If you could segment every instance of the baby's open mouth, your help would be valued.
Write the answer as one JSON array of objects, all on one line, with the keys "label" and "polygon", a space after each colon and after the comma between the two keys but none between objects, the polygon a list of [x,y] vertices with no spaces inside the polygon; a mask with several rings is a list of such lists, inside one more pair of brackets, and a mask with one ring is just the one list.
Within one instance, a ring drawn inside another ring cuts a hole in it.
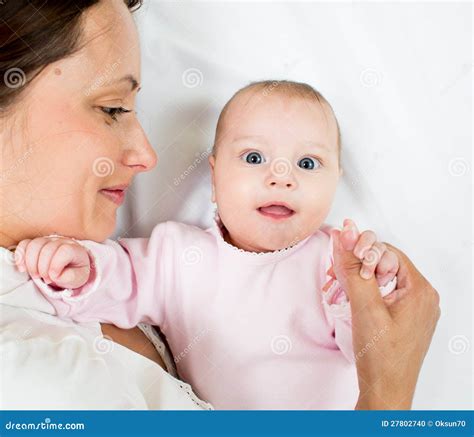
[{"label": "baby's open mouth", "polygon": [[295,211],[285,204],[278,202],[270,203],[260,207],[257,209],[260,214],[266,217],[272,218],[273,219],[280,220],[288,218],[295,214]]}]

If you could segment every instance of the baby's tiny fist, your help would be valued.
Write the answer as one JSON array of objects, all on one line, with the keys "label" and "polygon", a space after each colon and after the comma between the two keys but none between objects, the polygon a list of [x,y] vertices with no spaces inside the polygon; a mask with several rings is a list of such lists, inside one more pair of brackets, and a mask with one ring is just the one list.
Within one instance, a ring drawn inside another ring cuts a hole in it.
[{"label": "baby's tiny fist", "polygon": [[71,267],[67,268],[61,273],[59,277],[54,278],[54,285],[55,285],[61,288],[70,289],[74,289],[79,288],[86,284],[89,279],[90,273],[89,267],[84,266],[82,267]]},{"label": "baby's tiny fist", "polygon": [[387,249],[384,253],[380,261],[377,266],[376,271],[376,276],[379,286],[384,286],[395,278],[398,272],[399,266],[399,261],[397,255],[391,250]]}]

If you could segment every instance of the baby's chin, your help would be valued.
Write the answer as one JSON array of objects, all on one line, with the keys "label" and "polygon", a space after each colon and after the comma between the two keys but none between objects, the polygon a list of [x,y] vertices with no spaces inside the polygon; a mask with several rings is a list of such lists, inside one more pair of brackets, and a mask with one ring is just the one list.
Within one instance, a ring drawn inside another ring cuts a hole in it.
[{"label": "baby's chin", "polygon": [[238,248],[250,252],[272,252],[286,249],[294,246],[317,231],[319,223],[309,222],[303,217],[293,217],[288,220],[282,221],[262,220],[259,216],[257,220],[246,220],[239,221],[231,220],[229,224],[223,223],[226,230],[226,241]]}]

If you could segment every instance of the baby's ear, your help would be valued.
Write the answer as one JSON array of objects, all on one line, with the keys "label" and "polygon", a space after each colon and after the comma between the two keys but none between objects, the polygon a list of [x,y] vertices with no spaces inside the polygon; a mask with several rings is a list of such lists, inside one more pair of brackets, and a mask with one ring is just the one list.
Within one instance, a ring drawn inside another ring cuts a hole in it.
[{"label": "baby's ear", "polygon": [[213,172],[215,164],[215,156],[211,154],[208,158],[209,163],[211,168],[211,172]]},{"label": "baby's ear", "polygon": [[214,203],[216,203],[215,189],[215,177],[214,173],[215,161],[215,157],[214,155],[210,155],[209,158],[208,158],[211,170],[211,188],[212,192],[211,197],[211,201]]}]

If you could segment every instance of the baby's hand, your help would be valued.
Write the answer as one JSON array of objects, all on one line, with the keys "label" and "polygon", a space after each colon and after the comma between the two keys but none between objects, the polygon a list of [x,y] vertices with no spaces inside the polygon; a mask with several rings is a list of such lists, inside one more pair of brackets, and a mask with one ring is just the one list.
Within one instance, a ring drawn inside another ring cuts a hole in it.
[{"label": "baby's hand", "polygon": [[360,234],[355,224],[352,220],[346,219],[341,234],[341,238],[351,239],[356,242],[352,253],[363,262],[360,272],[361,277],[365,279],[370,279],[374,272],[379,286],[384,286],[394,278],[398,272],[399,266],[398,258],[395,253],[389,250],[386,245],[378,241],[375,233],[369,230],[365,231]]},{"label": "baby's hand", "polygon": [[91,272],[91,262],[87,250],[72,239],[60,237],[44,237],[31,240],[29,239],[21,241],[15,251],[15,262],[18,268],[22,272],[28,272],[32,278],[42,278],[45,283],[64,289],[74,289],[82,287],[89,279]]}]

